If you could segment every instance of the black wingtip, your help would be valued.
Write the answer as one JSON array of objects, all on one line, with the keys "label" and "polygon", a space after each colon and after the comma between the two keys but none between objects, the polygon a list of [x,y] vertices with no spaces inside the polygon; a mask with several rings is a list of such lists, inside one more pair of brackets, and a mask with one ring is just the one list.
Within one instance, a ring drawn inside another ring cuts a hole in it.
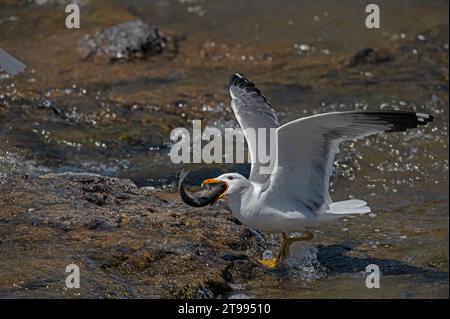
[{"label": "black wingtip", "polygon": [[423,126],[427,126],[426,125],[434,120],[434,116],[432,115],[427,114],[423,113],[415,113],[416,116],[415,121],[415,127]]},{"label": "black wingtip", "polygon": [[247,92],[252,92],[259,96],[270,106],[270,104],[267,100],[266,98],[261,92],[255,85],[254,83],[250,81],[244,76],[240,73],[236,73],[231,77],[230,82],[230,89],[234,88],[232,87],[237,87],[246,91]]},{"label": "black wingtip", "polygon": [[235,86],[244,87],[247,83],[253,84],[241,74],[239,73],[235,73],[231,78],[229,84],[231,88],[231,86]]},{"label": "black wingtip", "polygon": [[434,116],[429,114],[421,113],[416,113],[417,121],[424,123],[428,123],[434,121]]},{"label": "black wingtip", "polygon": [[373,112],[369,111],[363,112],[355,112],[357,113],[375,120],[390,124],[391,128],[385,132],[399,132],[404,131],[426,125],[434,120],[434,117],[431,115],[423,113],[419,113],[408,111],[393,111],[377,111]]}]

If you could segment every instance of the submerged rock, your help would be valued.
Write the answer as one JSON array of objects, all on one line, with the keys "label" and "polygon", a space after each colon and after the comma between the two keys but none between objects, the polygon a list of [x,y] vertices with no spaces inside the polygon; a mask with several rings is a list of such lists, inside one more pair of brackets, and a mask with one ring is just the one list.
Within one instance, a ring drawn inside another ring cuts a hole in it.
[{"label": "submerged rock", "polygon": [[387,52],[381,51],[375,51],[374,49],[370,48],[366,48],[360,50],[355,53],[349,61],[347,65],[349,67],[355,67],[359,65],[370,64],[376,64],[390,61],[392,58]]},{"label": "submerged rock", "polygon": [[84,58],[96,57],[109,59],[110,61],[121,60],[126,60],[141,59],[156,54],[162,53],[166,47],[167,39],[162,35],[157,27],[141,20],[137,20],[120,24],[100,31],[92,35],[85,35],[79,42],[79,47]]}]

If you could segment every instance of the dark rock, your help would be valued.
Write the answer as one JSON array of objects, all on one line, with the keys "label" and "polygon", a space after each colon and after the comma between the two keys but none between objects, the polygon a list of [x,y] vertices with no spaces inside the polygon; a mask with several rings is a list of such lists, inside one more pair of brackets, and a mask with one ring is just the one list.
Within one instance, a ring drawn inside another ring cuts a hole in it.
[{"label": "dark rock", "polygon": [[355,53],[350,60],[347,65],[349,67],[355,67],[360,65],[371,64],[377,64],[387,62],[391,60],[392,60],[392,58],[387,52],[379,51],[375,51],[374,49],[370,48],[366,48],[360,50]]},{"label": "dark rock", "polygon": [[108,230],[112,228],[115,228],[119,226],[117,221],[114,221],[110,219],[94,217],[93,219],[88,222],[88,225],[89,229],[94,230]]},{"label": "dark rock", "polygon": [[105,204],[107,202],[105,201],[107,197],[105,196],[100,196],[96,194],[91,193],[87,193],[85,197],[88,201],[95,204],[96,205],[101,206]]},{"label": "dark rock", "polygon": [[79,42],[79,47],[84,58],[89,58],[94,56],[105,57],[111,61],[140,59],[145,58],[151,55],[162,53],[166,47],[167,39],[162,35],[157,27],[140,20],[136,20],[120,24],[103,30],[98,32],[93,35],[85,35]]},{"label": "dark rock", "polygon": [[239,255],[225,254],[223,257],[224,260],[229,261],[244,260],[248,260],[248,256],[244,255]]}]

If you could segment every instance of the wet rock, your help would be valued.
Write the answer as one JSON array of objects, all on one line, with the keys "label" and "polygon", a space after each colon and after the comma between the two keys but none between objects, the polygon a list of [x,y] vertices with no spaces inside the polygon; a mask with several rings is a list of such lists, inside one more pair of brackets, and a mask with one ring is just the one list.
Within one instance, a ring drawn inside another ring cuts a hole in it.
[{"label": "wet rock", "polygon": [[92,57],[109,59],[110,61],[142,59],[152,55],[162,53],[166,47],[167,39],[162,35],[157,27],[141,20],[137,20],[120,24],[100,31],[92,35],[85,35],[79,42],[79,48],[84,58],[88,58]]},{"label": "wet rock", "polygon": [[89,193],[84,197],[88,200],[88,201],[95,204],[96,205],[101,206],[104,204],[107,197],[105,196],[100,196],[95,194]]},{"label": "wet rock", "polygon": [[[85,285],[79,294],[85,297],[163,297],[204,298],[225,297],[233,292],[231,280],[243,285],[240,278],[254,278],[254,274],[227,275],[227,269],[239,269],[244,273],[260,267],[244,256],[259,254],[258,247],[245,226],[239,225],[228,219],[230,213],[221,205],[200,209],[193,209],[180,202],[176,193],[171,200],[166,192],[163,197],[160,191],[137,187],[130,180],[105,177],[99,175],[66,173],[44,175],[40,177],[13,176],[6,178],[0,186],[0,238],[6,239],[0,243],[2,277],[0,287],[8,286],[18,275],[25,282],[41,282],[48,273],[61,274],[52,285],[33,285],[33,289],[11,286],[6,293],[0,288],[0,296],[5,293],[11,297],[10,288],[18,295],[33,297],[60,297],[70,292],[63,291],[65,276],[64,269],[67,264],[74,263],[81,268]],[[15,265],[24,259],[29,261],[26,275]],[[241,267],[236,268],[233,263],[241,263]]]},{"label": "wet rock", "polygon": [[360,65],[369,64],[377,64],[387,62],[391,60],[392,60],[392,58],[387,52],[383,51],[375,51],[374,49],[370,48],[366,48],[360,50],[355,53],[349,61],[347,65],[349,67],[355,67]]}]

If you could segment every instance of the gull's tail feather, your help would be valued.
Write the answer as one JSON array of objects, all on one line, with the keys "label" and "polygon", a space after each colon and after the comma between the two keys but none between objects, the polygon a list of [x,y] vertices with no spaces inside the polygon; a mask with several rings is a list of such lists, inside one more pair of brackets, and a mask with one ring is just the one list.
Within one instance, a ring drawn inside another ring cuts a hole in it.
[{"label": "gull's tail feather", "polygon": [[329,205],[329,209],[325,213],[336,215],[340,215],[361,214],[370,213],[371,209],[368,207],[366,202],[362,200],[352,199],[353,200],[348,200],[344,201],[334,202]]}]

